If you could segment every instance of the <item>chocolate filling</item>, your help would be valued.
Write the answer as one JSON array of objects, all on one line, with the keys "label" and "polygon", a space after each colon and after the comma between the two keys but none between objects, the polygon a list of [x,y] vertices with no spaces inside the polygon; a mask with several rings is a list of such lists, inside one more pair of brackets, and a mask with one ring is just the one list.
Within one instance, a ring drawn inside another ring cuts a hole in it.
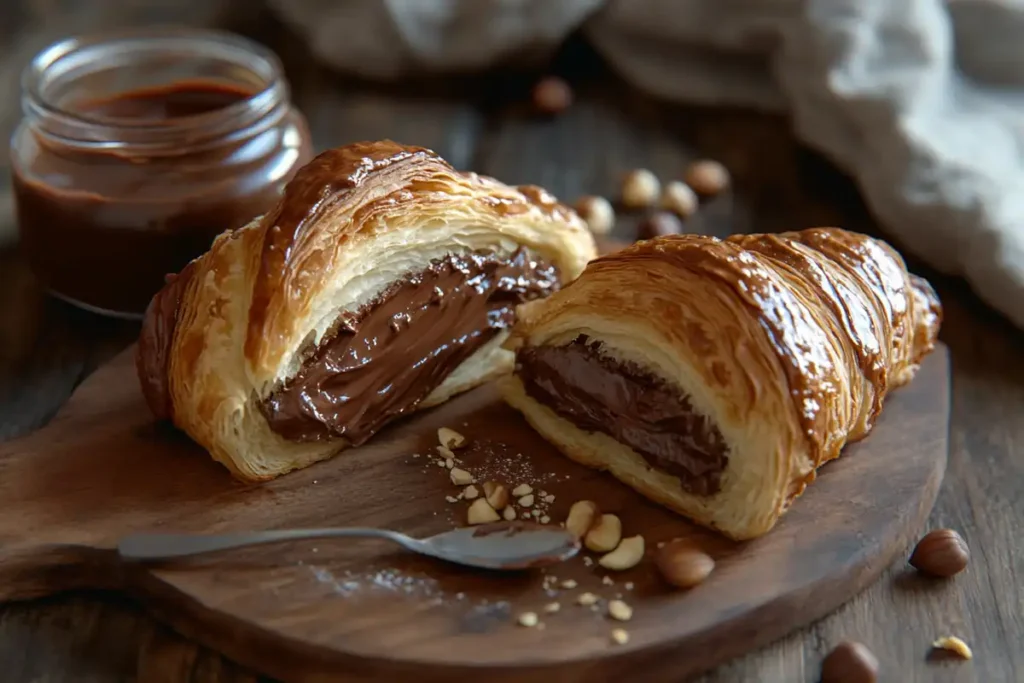
[{"label": "chocolate filling", "polygon": [[529,395],[581,429],[592,432],[602,432],[629,446],[651,464],[680,479],[683,489],[696,495],[712,495],[720,490],[721,476],[727,464],[727,447],[723,436],[708,418],[695,412],[686,395],[636,365],[616,360],[601,354],[601,344],[580,335],[569,345],[525,347],[517,355],[517,373]]},{"label": "chocolate filling", "polygon": [[272,430],[291,441],[317,441],[342,436],[357,445],[366,441],[387,422],[413,409],[446,379],[447,375],[514,320],[514,307],[524,301],[544,296],[559,288],[558,269],[522,249],[504,258],[491,254],[450,255],[431,263],[428,268],[397,281],[356,312],[344,314],[305,359],[299,372],[265,400],[261,406]]}]

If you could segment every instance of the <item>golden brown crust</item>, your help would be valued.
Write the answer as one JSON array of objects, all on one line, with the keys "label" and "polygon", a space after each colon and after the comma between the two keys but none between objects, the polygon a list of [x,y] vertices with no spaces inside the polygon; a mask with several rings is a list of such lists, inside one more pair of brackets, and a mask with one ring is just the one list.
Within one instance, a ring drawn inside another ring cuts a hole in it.
[{"label": "golden brown crust", "polygon": [[[505,254],[524,246],[558,267],[563,283],[575,278],[597,251],[583,221],[544,191],[531,186],[515,188],[476,174],[458,172],[431,151],[385,141],[355,144],[322,153],[297,173],[272,211],[243,228],[219,237],[208,252],[193,262],[185,276],[158,295],[148,315],[139,349],[138,370],[148,400],[158,415],[167,415],[242,479],[261,480],[329,456],[344,448],[345,443],[291,444],[270,431],[255,404],[296,371],[303,349],[318,341],[343,311],[355,311],[390,283],[450,252],[482,250]],[[471,358],[450,385],[442,384],[426,403],[435,404],[478,383],[511,362],[508,353],[496,347]]]},{"label": "golden brown crust", "polygon": [[[838,456],[843,446],[868,434],[889,390],[910,380],[924,355],[933,349],[942,313],[937,299],[927,282],[908,273],[900,256],[882,241],[836,229],[815,229],[777,235],[738,235],[723,240],[702,236],[670,236],[640,243],[592,262],[578,280],[553,297],[523,306],[509,346],[566,343],[580,333],[602,342],[610,353],[640,365],[678,385],[721,428],[732,448],[723,491],[709,501],[696,501],[681,491],[667,492],[676,510],[691,505],[690,516],[740,538],[764,532],[814,477],[818,466]],[[565,421],[539,412],[542,405],[517,395],[517,407],[548,426],[552,440],[572,445],[577,457],[593,460],[603,449]],[[759,509],[748,515],[728,506],[731,496]]]}]

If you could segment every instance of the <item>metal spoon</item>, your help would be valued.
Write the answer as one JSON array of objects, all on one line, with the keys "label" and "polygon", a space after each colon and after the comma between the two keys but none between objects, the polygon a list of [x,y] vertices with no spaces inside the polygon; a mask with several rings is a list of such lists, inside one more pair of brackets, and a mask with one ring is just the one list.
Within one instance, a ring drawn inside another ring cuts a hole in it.
[{"label": "metal spoon", "polygon": [[564,528],[517,521],[490,524],[456,529],[423,539],[416,539],[391,530],[368,528],[336,528],[270,531],[216,535],[152,534],[127,536],[117,546],[118,554],[126,560],[163,561],[254,545],[312,539],[361,537],[389,540],[411,551],[462,565],[487,569],[514,570],[547,565],[564,561],[576,555],[580,548],[579,540]]}]

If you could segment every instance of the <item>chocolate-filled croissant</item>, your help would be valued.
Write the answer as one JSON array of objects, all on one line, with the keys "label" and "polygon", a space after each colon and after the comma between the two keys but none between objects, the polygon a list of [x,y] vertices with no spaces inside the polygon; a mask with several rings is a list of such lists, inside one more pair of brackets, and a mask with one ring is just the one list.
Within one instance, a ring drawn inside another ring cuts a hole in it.
[{"label": "chocolate-filled croissant", "polygon": [[889,390],[911,380],[923,356],[933,349],[941,317],[939,301],[926,281],[908,273],[901,257],[882,241],[836,229],[815,229],[786,234],[734,236],[724,240],[699,236],[671,236],[644,242],[592,262],[575,282],[547,299],[521,305],[518,321],[506,345],[517,350],[516,374],[501,381],[503,395],[543,435],[573,460],[609,472],[647,497],[734,539],[747,539],[768,532],[825,461],[838,457],[843,446],[868,434]]},{"label": "chocolate-filled croissant", "polygon": [[517,304],[551,294],[577,275],[597,252],[583,221],[542,189],[530,186],[514,188],[472,173],[459,173],[431,151],[387,142],[354,144],[322,153],[296,174],[275,209],[239,230],[221,235],[206,254],[192,262],[156,296],[148,309],[136,360],[144,394],[157,417],[169,418],[242,480],[264,480],[331,456],[354,444],[361,444],[396,417],[430,406],[511,370],[513,354],[502,347]]}]

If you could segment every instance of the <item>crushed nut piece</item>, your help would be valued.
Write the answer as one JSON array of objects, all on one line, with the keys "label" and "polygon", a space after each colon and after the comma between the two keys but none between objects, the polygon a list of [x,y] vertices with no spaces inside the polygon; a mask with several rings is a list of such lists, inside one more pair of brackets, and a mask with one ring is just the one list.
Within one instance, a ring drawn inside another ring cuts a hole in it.
[{"label": "crushed nut piece", "polygon": [[484,494],[490,504],[497,510],[505,509],[508,504],[509,500],[509,493],[505,486],[492,482],[488,482],[484,484]]},{"label": "crushed nut piece", "polygon": [[466,487],[463,492],[464,499],[471,500],[476,499],[479,495],[479,490],[475,486],[471,484]]},{"label": "crushed nut piece", "polygon": [[501,518],[495,510],[487,503],[486,499],[478,498],[469,506],[467,516],[469,525],[475,525],[489,523],[499,521]]},{"label": "crushed nut piece", "polygon": [[449,428],[443,427],[438,429],[437,435],[440,444],[448,449],[456,450],[466,444],[466,439],[463,435]]},{"label": "crushed nut piece", "polygon": [[608,586],[614,585],[614,581],[612,580],[610,576],[606,575],[602,577],[602,584]]},{"label": "crushed nut piece", "polygon": [[470,473],[460,468],[454,468],[450,470],[450,479],[453,484],[461,486],[465,486],[474,483],[474,478]]},{"label": "crushed nut piece", "polygon": [[449,495],[444,499],[449,503],[454,503],[458,502],[459,499],[455,497]]},{"label": "crushed nut piece", "polygon": [[551,521],[549,516],[548,515],[545,515],[541,516],[539,521],[543,524],[547,524]]},{"label": "crushed nut piece", "polygon": [[552,602],[544,606],[543,611],[550,614],[558,612],[560,609],[560,603],[556,602]]},{"label": "crushed nut piece", "polygon": [[632,618],[633,611],[631,607],[621,600],[613,600],[608,603],[608,614],[614,619],[621,621],[628,621]]},{"label": "crushed nut piece", "polygon": [[596,503],[588,500],[582,500],[574,503],[571,507],[565,524],[566,528],[578,538],[584,538],[594,525],[600,519],[600,512]]},{"label": "crushed nut piece", "polygon": [[583,561],[585,566],[590,568],[593,564],[593,560],[592,558],[588,556],[584,556]]},{"label": "crushed nut piece", "polygon": [[941,649],[950,652],[966,660],[973,659],[973,654],[970,648],[964,641],[957,637],[953,636],[945,636],[938,639],[932,643],[932,648]]},{"label": "crushed nut piece", "polygon": [[515,509],[509,506],[504,508],[503,512],[503,516],[506,521],[511,521],[515,520],[517,516]]},{"label": "crushed nut piece", "polygon": [[611,633],[611,638],[613,642],[619,645],[624,645],[628,643],[629,639],[629,635],[627,631],[620,628],[615,628]]},{"label": "crushed nut piece", "polygon": [[592,593],[588,592],[584,592],[577,597],[577,604],[584,606],[590,606],[596,604],[600,598],[598,596]]},{"label": "crushed nut piece", "polygon": [[512,492],[512,495],[518,498],[532,493],[534,491],[530,485],[524,483],[514,488]]},{"label": "crushed nut piece", "polygon": [[567,589],[572,589],[576,588],[578,584],[575,580],[571,579],[566,579],[561,584],[562,588]]},{"label": "crushed nut piece", "polygon": [[526,612],[519,615],[518,620],[519,625],[530,628],[537,626],[538,620],[536,613],[530,612]]},{"label": "crushed nut piece", "polygon": [[634,583],[632,582],[627,582],[623,585],[627,591],[632,591],[634,587]]},{"label": "crushed nut piece", "polygon": [[587,548],[595,552],[608,552],[613,550],[618,546],[621,539],[621,522],[617,516],[612,514],[603,514],[597,522],[587,533],[585,537],[585,544]]},{"label": "crushed nut piece", "polygon": [[454,466],[454,459],[450,458],[449,458],[445,460],[445,467],[448,469],[452,469]]},{"label": "crushed nut piece", "polygon": [[447,459],[454,459],[454,453],[448,448],[444,446],[437,446],[436,449],[441,457]]},{"label": "crushed nut piece", "polygon": [[599,565],[607,569],[622,571],[636,566],[643,559],[645,546],[643,537],[638,535],[630,538],[623,539],[616,549],[600,558]]},{"label": "crushed nut piece", "polygon": [[435,464],[441,468],[445,468],[446,467],[445,460],[441,459],[438,459]]},{"label": "crushed nut piece", "polygon": [[519,505],[526,507],[531,507],[534,503],[534,497],[532,494],[522,495],[518,500]]},{"label": "crushed nut piece", "polygon": [[555,500],[555,495],[553,494],[547,494],[542,496],[545,503],[552,504]]},{"label": "crushed nut piece", "polygon": [[539,509],[533,509],[530,513],[532,517],[537,518],[538,518],[543,514],[541,510]]}]

